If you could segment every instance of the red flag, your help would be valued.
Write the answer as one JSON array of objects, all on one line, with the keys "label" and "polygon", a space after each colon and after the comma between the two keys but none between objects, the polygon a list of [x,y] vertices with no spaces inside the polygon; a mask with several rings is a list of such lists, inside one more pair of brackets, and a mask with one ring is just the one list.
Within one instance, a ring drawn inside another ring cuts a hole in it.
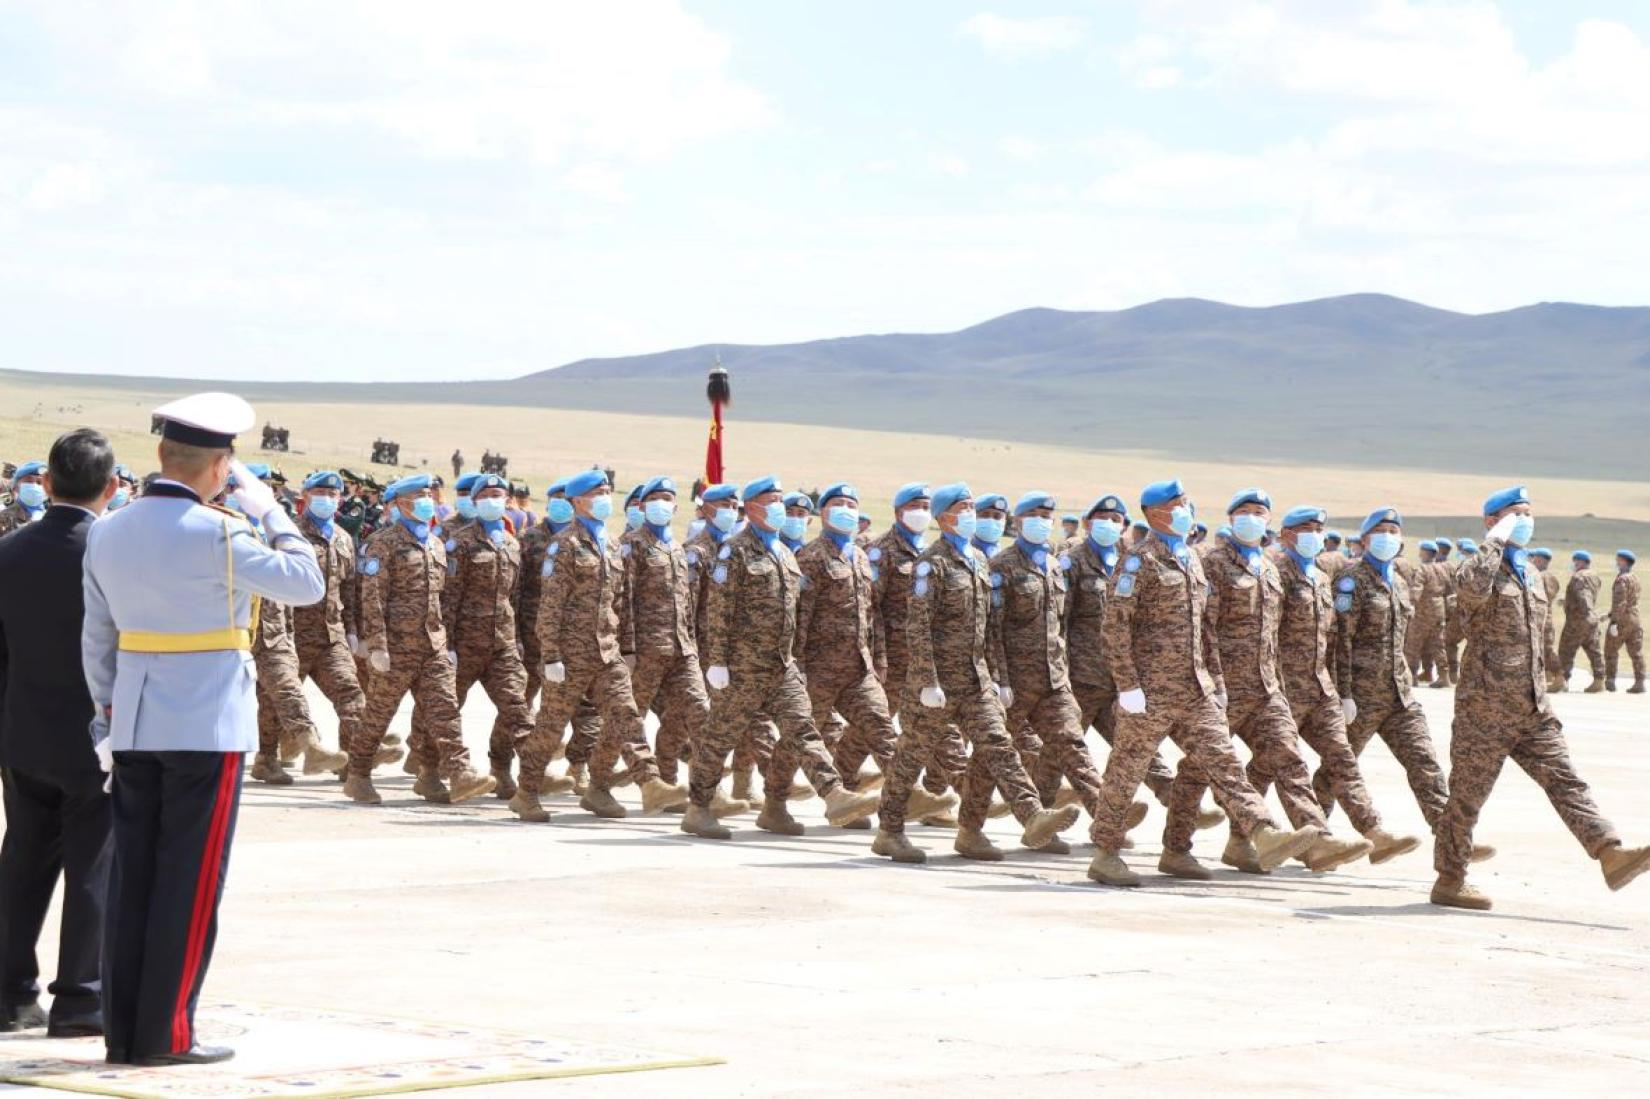
[{"label": "red flag", "polygon": [[723,478],[722,417],[722,405],[720,401],[711,401],[712,417],[707,444],[705,464],[705,479],[707,486],[721,483]]}]

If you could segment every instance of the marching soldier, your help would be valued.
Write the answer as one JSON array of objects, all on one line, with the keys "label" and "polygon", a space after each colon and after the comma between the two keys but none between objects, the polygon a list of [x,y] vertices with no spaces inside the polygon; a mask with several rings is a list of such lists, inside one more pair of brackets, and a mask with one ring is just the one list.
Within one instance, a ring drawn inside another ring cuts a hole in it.
[{"label": "marching soldier", "polygon": [[1406,638],[1406,658],[1416,683],[1429,683],[1435,681],[1436,655],[1429,662],[1428,641],[1434,623],[1441,620],[1440,615],[1445,609],[1440,578],[1434,568],[1437,552],[1436,542],[1429,540],[1419,543],[1419,567],[1405,579],[1410,582],[1416,605],[1416,617]]},{"label": "marching soldier", "polygon": [[923,862],[927,856],[904,836],[904,822],[919,770],[952,767],[955,756],[938,748],[955,726],[975,749],[967,763],[944,776],[963,793],[955,851],[970,859],[1001,860],[1004,854],[982,832],[993,786],[1002,790],[1023,830],[1021,844],[1034,850],[1044,849],[1077,820],[1077,808],[1045,809],[1008,733],[1003,696],[1012,693],[998,682],[1001,669],[993,669],[989,630],[994,588],[989,564],[969,543],[976,521],[969,487],[959,482],[935,489],[931,498],[942,536],[923,551],[915,567],[904,640],[908,645],[903,728],[879,805],[881,824],[872,852],[903,862]]},{"label": "marching soldier", "polygon": [[1606,689],[1614,692],[1619,653],[1625,648],[1634,670],[1634,683],[1626,692],[1638,694],[1646,692],[1646,681],[1643,648],[1643,633],[1639,610],[1640,586],[1638,579],[1632,573],[1637,557],[1631,550],[1621,549],[1616,556],[1618,574],[1613,583],[1611,605],[1604,651]]},{"label": "marching soldier", "polygon": [[1434,904],[1482,910],[1491,908],[1491,899],[1466,883],[1474,826],[1506,759],[1511,758],[1542,788],[1573,835],[1600,865],[1608,887],[1618,891],[1650,867],[1650,847],[1624,848],[1611,823],[1603,817],[1571,761],[1561,725],[1546,697],[1542,638],[1548,609],[1544,587],[1537,582],[1524,549],[1534,532],[1534,513],[1526,490],[1521,485],[1491,495],[1482,508],[1487,533],[1483,552],[1463,559],[1456,576],[1467,641],[1452,730],[1450,796],[1438,830],[1434,862],[1438,877],[1430,895]]},{"label": "marching soldier", "polygon": [[15,500],[0,512],[0,536],[44,517],[49,503],[45,487],[46,463],[35,460],[22,463],[13,477],[12,488]]},{"label": "marching soldier", "polygon": [[976,500],[976,528],[970,543],[988,559],[992,557],[999,547],[1006,530],[1009,504],[1005,496],[995,493],[982,493]]},{"label": "marching soldier", "polygon": [[1557,648],[1557,618],[1558,598],[1561,586],[1556,575],[1551,572],[1553,553],[1549,548],[1537,548],[1527,552],[1531,563],[1539,574],[1547,602],[1548,609],[1543,636],[1543,663],[1546,674],[1548,693],[1562,691],[1564,686],[1560,672],[1560,664]]},{"label": "marching soldier", "polygon": [[1604,690],[1605,666],[1599,639],[1599,626],[1605,615],[1594,608],[1602,582],[1591,568],[1591,555],[1585,548],[1572,553],[1572,573],[1565,591],[1565,620],[1559,643],[1560,671],[1566,682],[1573,671],[1577,650],[1585,651],[1594,678],[1586,689],[1586,693],[1599,693]]},{"label": "marching soldier", "polygon": [[806,541],[808,524],[814,513],[814,504],[812,498],[805,493],[794,491],[785,493],[783,502],[787,511],[781,533],[781,540],[793,554],[800,553]]},{"label": "marching soldier", "polygon": [[250,773],[252,779],[273,785],[290,785],[294,781],[281,765],[281,741],[288,736],[303,745],[305,775],[339,770],[348,763],[345,753],[325,750],[311,716],[302,687],[292,625],[292,608],[266,600],[260,606],[251,649],[256,669],[255,695],[257,703],[258,749]]}]

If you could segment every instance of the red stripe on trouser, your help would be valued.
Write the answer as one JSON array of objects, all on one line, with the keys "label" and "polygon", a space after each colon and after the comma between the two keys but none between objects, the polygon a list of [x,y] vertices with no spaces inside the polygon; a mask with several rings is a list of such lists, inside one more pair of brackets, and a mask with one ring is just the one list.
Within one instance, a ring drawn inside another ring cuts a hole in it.
[{"label": "red stripe on trouser", "polygon": [[230,812],[234,784],[242,764],[242,753],[226,753],[211,820],[203,851],[195,894],[183,968],[172,1023],[172,1052],[186,1052],[194,1041],[187,1014],[190,994],[199,972],[206,934],[209,927],[221,870],[223,849]]}]

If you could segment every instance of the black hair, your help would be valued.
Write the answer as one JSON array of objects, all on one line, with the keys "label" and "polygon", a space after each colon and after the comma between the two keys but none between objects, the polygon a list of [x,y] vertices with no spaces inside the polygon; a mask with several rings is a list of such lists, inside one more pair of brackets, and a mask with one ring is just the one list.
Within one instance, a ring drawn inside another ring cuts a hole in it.
[{"label": "black hair", "polygon": [[80,428],[59,437],[50,448],[48,464],[54,500],[77,504],[84,504],[97,500],[106,488],[114,470],[115,458],[111,445],[104,435],[90,428]]}]

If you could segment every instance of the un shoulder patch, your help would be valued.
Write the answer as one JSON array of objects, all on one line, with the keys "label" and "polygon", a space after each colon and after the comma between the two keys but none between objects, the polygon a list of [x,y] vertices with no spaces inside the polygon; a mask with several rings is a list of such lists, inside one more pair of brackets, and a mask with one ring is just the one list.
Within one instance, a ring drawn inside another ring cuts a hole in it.
[{"label": "un shoulder patch", "polygon": [[882,555],[882,551],[880,547],[873,547],[867,553],[868,559],[874,562],[879,561]]},{"label": "un shoulder patch", "polygon": [[449,553],[455,552],[458,544],[456,538],[451,538],[445,541],[445,550]]},{"label": "un shoulder patch", "polygon": [[718,552],[718,559],[725,561],[729,559],[731,555],[731,547],[724,545]]},{"label": "un shoulder patch", "polygon": [[725,583],[728,575],[727,569],[725,565],[718,565],[712,574],[712,578],[715,583],[720,584]]},{"label": "un shoulder patch", "polygon": [[1346,613],[1351,609],[1352,603],[1352,598],[1350,594],[1342,594],[1335,599],[1335,609],[1340,613]]},{"label": "un shoulder patch", "polygon": [[990,581],[992,589],[1000,589],[1003,582],[1002,574],[998,572],[993,572],[990,577]]},{"label": "un shoulder patch", "polygon": [[1139,556],[1131,556],[1124,562],[1124,570],[1130,573],[1135,573],[1140,569],[1141,565]]},{"label": "un shoulder patch", "polygon": [[1356,586],[1356,581],[1354,577],[1347,576],[1341,578],[1337,583],[1337,589],[1344,593],[1350,593],[1354,591]]},{"label": "un shoulder patch", "polygon": [[926,577],[916,581],[914,588],[914,593],[919,596],[925,596],[929,588],[928,581]]},{"label": "un shoulder patch", "polygon": [[362,572],[368,576],[376,576],[379,572],[381,567],[381,563],[379,559],[374,557],[369,557],[364,562],[362,566]]},{"label": "un shoulder patch", "polygon": [[1070,556],[1066,553],[1062,553],[1058,559],[1058,564],[1061,570],[1069,570],[1071,563]]},{"label": "un shoulder patch", "polygon": [[553,557],[559,553],[560,543],[553,543],[548,547],[547,554]]},{"label": "un shoulder patch", "polygon": [[1135,588],[1136,578],[1131,572],[1121,577],[1118,582],[1116,594],[1121,597],[1128,597],[1132,595]]},{"label": "un shoulder patch", "polygon": [[919,577],[926,577],[932,570],[931,562],[925,561],[919,563],[916,572]]}]

